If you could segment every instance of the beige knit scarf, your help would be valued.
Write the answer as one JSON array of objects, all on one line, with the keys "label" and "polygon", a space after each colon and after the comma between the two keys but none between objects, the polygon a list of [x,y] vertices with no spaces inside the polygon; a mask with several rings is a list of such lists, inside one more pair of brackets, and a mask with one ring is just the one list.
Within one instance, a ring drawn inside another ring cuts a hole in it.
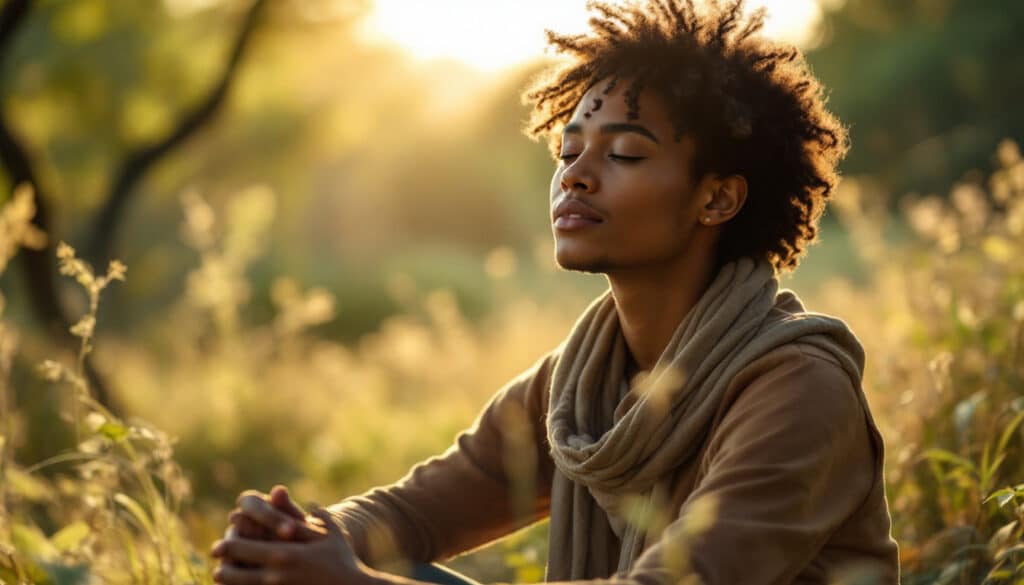
[{"label": "beige knit scarf", "polygon": [[[624,520],[624,497],[651,498],[656,483],[668,481],[671,472],[688,463],[701,444],[726,389],[737,372],[767,352],[796,340],[815,345],[835,355],[859,388],[863,364],[863,348],[842,320],[805,311],[792,291],[779,292],[774,270],[768,263],[742,259],[725,265],[678,327],[652,372],[629,388],[623,383],[628,351],[623,338],[613,298],[607,292],[584,312],[565,342],[553,372],[547,423],[548,436],[557,470],[552,488],[548,581],[602,578],[631,567],[644,547],[643,530]],[[785,312],[768,315],[777,306]]]}]

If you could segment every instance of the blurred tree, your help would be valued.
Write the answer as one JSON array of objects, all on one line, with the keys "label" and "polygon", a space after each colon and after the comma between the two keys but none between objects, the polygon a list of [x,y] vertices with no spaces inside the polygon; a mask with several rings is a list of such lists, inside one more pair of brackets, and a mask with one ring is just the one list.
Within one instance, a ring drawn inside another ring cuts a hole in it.
[{"label": "blurred tree", "polygon": [[[397,307],[384,292],[393,273],[412,274],[426,285],[453,287],[464,306],[488,303],[482,261],[497,246],[510,246],[532,259],[538,237],[547,237],[547,188],[551,162],[543,145],[532,144],[518,131],[527,113],[518,100],[519,88],[537,64],[496,77],[453,61],[424,62],[374,38],[351,34],[372,6],[369,0],[276,0],[267,3],[255,47],[259,56],[238,68],[214,123],[202,126],[180,147],[148,165],[146,173],[128,173],[130,156],[160,144],[214,92],[252,0],[37,0],[0,60],[4,118],[28,156],[48,208],[51,233],[77,245],[95,263],[113,251],[132,268],[132,279],[111,293],[102,313],[105,331],[154,331],[168,307],[182,298],[183,276],[198,260],[179,240],[180,195],[185,189],[198,189],[218,208],[230,194],[259,182],[278,196],[274,223],[263,248],[268,253],[249,268],[253,294],[243,309],[243,319],[263,320],[273,308],[266,293],[271,275],[283,273],[332,287],[344,308],[343,317],[320,333],[352,339],[374,328]],[[34,283],[16,301],[15,313],[47,295]],[[95,219],[120,214],[110,230]],[[0,182],[14,179],[0,166]]]},{"label": "blurred tree", "polygon": [[[126,2],[115,11],[109,2],[86,0],[73,3],[41,3],[37,8],[31,0],[9,0],[0,11],[0,67],[8,68],[0,78],[0,95],[15,115],[0,110],[0,158],[13,185],[30,184],[37,194],[36,226],[51,236],[49,246],[40,251],[27,251],[22,261],[31,292],[31,305],[38,320],[62,343],[75,342],[68,334],[70,322],[54,284],[56,228],[51,220],[49,191],[70,186],[58,180],[44,182],[30,153],[34,149],[26,144],[7,120],[28,113],[29,132],[47,142],[59,125],[52,119],[83,114],[87,118],[111,107],[107,76],[83,76],[78,64],[65,61],[71,51],[86,45],[106,58],[99,61],[113,66],[106,72],[113,77],[131,65],[111,52],[138,47],[146,42],[139,29],[139,23],[156,24],[152,12]],[[90,149],[104,150],[116,143],[125,154],[114,175],[87,243],[86,257],[96,265],[108,261],[119,221],[140,180],[159,160],[209,122],[224,100],[266,0],[254,0],[247,8],[228,57],[212,87],[194,105],[186,106],[176,121],[168,114],[153,111],[161,108],[152,97],[135,97],[138,122],[128,121],[127,136],[110,133],[88,133],[88,139],[77,145],[82,150],[69,156],[88,158]],[[7,94],[11,79],[21,79],[24,85],[45,85],[29,78],[47,74],[54,83],[49,88],[56,96],[39,91],[39,101],[33,106]],[[84,112],[54,112],[61,97],[85,89]],[[100,402],[114,409],[113,399],[91,364],[88,371]],[[7,48],[23,28],[26,39],[22,54]],[[40,9],[35,22],[28,20],[33,7]],[[88,129],[88,123],[70,127],[80,131]],[[137,144],[131,144],[125,138],[138,138]]]},{"label": "blurred tree", "polygon": [[851,129],[852,148],[843,168],[850,174],[874,174],[891,192],[919,191],[942,192],[950,181],[959,179],[969,169],[988,169],[995,146],[1004,137],[1024,137],[1024,110],[1020,106],[1024,88],[1024,36],[1024,4],[1018,0],[847,0],[842,7],[826,16],[824,45],[807,55],[811,65],[831,92],[831,106]]}]

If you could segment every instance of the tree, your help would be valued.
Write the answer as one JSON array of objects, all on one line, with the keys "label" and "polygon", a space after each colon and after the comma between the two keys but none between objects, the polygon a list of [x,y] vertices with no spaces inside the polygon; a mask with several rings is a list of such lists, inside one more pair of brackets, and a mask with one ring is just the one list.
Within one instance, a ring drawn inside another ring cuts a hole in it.
[{"label": "tree", "polygon": [[[160,159],[170,153],[212,120],[224,102],[267,1],[255,0],[246,9],[227,60],[212,86],[200,100],[185,111],[165,134],[135,147],[124,156],[93,225],[86,249],[86,257],[95,264],[104,263],[109,259],[117,229],[125,208],[136,193],[138,184]],[[26,250],[22,262],[31,295],[31,307],[38,321],[57,340],[64,345],[75,342],[68,332],[71,322],[57,292],[55,282],[54,225],[49,203],[53,199],[42,182],[27,148],[14,133],[4,112],[0,112],[0,160],[14,185],[29,183],[36,193],[37,212],[33,221],[37,227],[51,235],[48,246],[38,251]],[[25,24],[33,7],[33,0],[9,0],[0,11],[0,67],[6,66],[4,57],[10,55],[9,47],[14,37]],[[113,396],[90,362],[87,371],[100,402],[112,410],[117,410]],[[8,93],[2,83],[6,76],[0,79],[0,98]]]},{"label": "tree", "polygon": [[843,167],[847,173],[875,175],[889,190],[897,194],[911,189],[940,192],[970,169],[987,169],[999,140],[1024,136],[1024,111],[1018,106],[1024,90],[1024,75],[1019,64],[1024,57],[1024,43],[1019,32],[1024,26],[1024,4],[1015,0],[991,0],[980,2],[961,0],[850,0],[826,18],[827,43],[808,55],[809,62],[831,92],[830,105],[851,130],[852,149]]}]

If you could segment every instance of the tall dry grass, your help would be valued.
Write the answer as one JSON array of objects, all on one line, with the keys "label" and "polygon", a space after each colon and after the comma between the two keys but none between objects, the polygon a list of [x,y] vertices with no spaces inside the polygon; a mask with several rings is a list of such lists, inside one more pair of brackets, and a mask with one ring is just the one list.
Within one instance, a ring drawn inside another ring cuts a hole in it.
[{"label": "tall dry grass", "polygon": [[[287,482],[302,499],[328,502],[399,477],[411,464],[444,449],[498,387],[560,341],[587,298],[536,299],[501,282],[517,264],[505,250],[490,259],[503,302],[486,318],[470,323],[449,291],[420,289],[408,278],[396,277],[391,292],[404,310],[352,345],[319,338],[312,329],[333,318],[344,319],[346,309],[327,291],[282,277],[272,284],[273,318],[259,324],[245,320],[243,310],[252,295],[247,269],[258,256],[274,213],[274,194],[256,187],[240,193],[220,211],[193,193],[183,196],[183,237],[197,257],[179,304],[127,338],[96,338],[93,330],[102,289],[126,274],[119,264],[98,275],[62,246],[61,270],[78,282],[89,307],[74,330],[82,342],[80,354],[44,363],[41,373],[66,389],[66,424],[77,428],[76,448],[41,462],[19,461],[14,450],[25,424],[6,384],[18,343],[9,323],[0,330],[0,362],[5,398],[0,491],[0,578],[10,582],[209,583],[205,547],[220,534],[227,509],[240,489]],[[811,309],[836,314],[849,322],[866,347],[868,358],[865,386],[888,445],[887,482],[906,583],[1021,583],[1024,578],[1024,434],[1024,162],[1015,144],[1006,141],[999,149],[1000,169],[986,181],[954,185],[948,197],[908,197],[894,214],[867,181],[848,180],[837,198],[838,211],[872,277],[861,287],[834,275],[808,303]],[[538,581],[543,575],[545,526],[540,525],[455,562],[481,580]],[[80,367],[82,356],[91,351],[135,419],[120,420],[92,401]],[[21,191],[5,209],[0,251],[6,262],[18,245],[37,245],[42,235],[27,229],[31,198]],[[893,227],[909,227],[909,235],[896,243],[889,235]]]}]

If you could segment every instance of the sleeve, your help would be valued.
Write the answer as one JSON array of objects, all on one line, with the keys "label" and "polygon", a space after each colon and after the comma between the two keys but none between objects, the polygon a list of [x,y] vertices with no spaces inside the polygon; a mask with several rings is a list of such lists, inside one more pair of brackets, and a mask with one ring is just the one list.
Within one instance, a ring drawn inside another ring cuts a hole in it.
[{"label": "sleeve", "polygon": [[351,537],[355,553],[370,566],[396,561],[429,562],[446,558],[482,545],[547,515],[553,465],[548,450],[545,426],[548,375],[553,358],[550,354],[501,389],[492,399],[469,429],[459,434],[452,446],[441,455],[416,465],[398,482],[345,500],[329,508]]},{"label": "sleeve", "polygon": [[753,379],[735,400],[711,436],[704,461],[706,472],[674,521],[642,555],[627,576],[636,583],[674,583],[672,567],[689,569],[706,585],[788,585],[806,568],[841,524],[861,507],[877,479],[876,454],[866,413],[852,381],[838,365],[795,348],[798,359],[786,360]]}]

